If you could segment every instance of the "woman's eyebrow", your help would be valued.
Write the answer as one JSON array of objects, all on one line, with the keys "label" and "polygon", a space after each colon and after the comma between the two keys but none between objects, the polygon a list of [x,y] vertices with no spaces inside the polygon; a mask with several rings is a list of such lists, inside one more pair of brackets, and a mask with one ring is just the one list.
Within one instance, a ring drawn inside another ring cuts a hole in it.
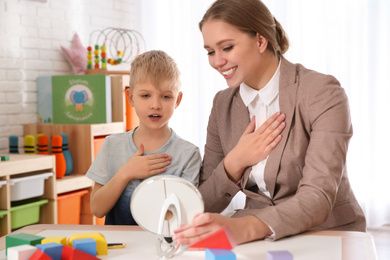
[{"label": "woman's eyebrow", "polygon": [[[224,43],[229,41],[233,41],[233,39],[224,39],[219,41],[215,44],[218,46]],[[210,48],[210,46],[206,45],[204,45],[204,48]]]}]

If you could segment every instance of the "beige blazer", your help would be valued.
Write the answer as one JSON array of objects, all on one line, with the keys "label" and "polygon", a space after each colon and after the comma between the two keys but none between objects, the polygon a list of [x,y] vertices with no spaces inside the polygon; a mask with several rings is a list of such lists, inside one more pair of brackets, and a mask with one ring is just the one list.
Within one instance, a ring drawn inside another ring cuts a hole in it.
[{"label": "beige blazer", "polygon": [[348,100],[344,90],[333,76],[321,74],[305,68],[299,64],[293,64],[282,58],[279,91],[281,113],[286,113],[286,127],[282,133],[283,138],[276,148],[270,154],[266,164],[264,176],[267,189],[270,193],[271,199],[258,190],[257,186],[246,187],[251,167],[246,169],[239,186],[228,179],[222,161],[229,151],[233,149],[249,123],[249,113],[240,96],[238,88],[228,88],[217,93],[214,99],[207,130],[207,139],[199,187],[205,203],[205,212],[220,212],[225,209],[235,194],[241,189],[247,196],[245,209],[237,211],[232,217],[254,215],[270,226],[274,231],[274,240],[308,230],[329,229],[365,231],[366,225],[364,215],[351,189],[346,168],[346,157],[349,141],[352,136],[352,128]]}]

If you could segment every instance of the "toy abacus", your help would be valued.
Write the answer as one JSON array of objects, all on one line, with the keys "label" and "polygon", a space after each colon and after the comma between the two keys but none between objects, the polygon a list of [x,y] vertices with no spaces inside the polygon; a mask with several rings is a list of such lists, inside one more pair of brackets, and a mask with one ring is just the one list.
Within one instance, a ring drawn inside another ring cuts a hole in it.
[{"label": "toy abacus", "polygon": [[[102,30],[95,30],[90,35],[90,44],[87,49],[88,51],[87,59],[88,57],[87,69],[98,69],[100,68],[107,69],[107,63],[111,65],[117,65],[123,63],[129,63],[140,53],[142,49],[145,49],[145,43],[141,34],[134,30],[108,27]],[[94,47],[92,47],[92,43],[94,43]]]}]

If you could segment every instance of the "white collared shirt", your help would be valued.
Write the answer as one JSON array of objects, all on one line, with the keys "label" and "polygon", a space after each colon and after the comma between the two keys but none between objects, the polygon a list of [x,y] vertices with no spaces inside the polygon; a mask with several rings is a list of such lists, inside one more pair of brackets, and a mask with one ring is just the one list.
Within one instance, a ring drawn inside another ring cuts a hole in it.
[{"label": "white collared shirt", "polygon": [[[256,130],[270,117],[275,113],[280,111],[279,102],[279,89],[280,67],[280,61],[278,67],[273,76],[266,86],[260,90],[254,89],[248,86],[244,83],[241,83],[240,88],[240,94],[244,103],[248,108],[250,116],[251,121],[253,116],[255,116],[256,124]],[[257,184],[258,188],[269,197],[271,196],[266,187],[264,179],[264,171],[265,167],[268,157],[261,161],[252,167],[247,186],[252,186]]]}]

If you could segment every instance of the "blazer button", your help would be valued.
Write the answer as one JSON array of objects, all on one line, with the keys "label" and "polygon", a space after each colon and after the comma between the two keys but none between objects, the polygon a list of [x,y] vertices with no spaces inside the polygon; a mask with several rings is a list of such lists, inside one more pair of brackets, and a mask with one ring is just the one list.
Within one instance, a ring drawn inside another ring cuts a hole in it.
[{"label": "blazer button", "polygon": [[226,193],[225,196],[227,197],[231,197],[231,194],[230,193]]}]

